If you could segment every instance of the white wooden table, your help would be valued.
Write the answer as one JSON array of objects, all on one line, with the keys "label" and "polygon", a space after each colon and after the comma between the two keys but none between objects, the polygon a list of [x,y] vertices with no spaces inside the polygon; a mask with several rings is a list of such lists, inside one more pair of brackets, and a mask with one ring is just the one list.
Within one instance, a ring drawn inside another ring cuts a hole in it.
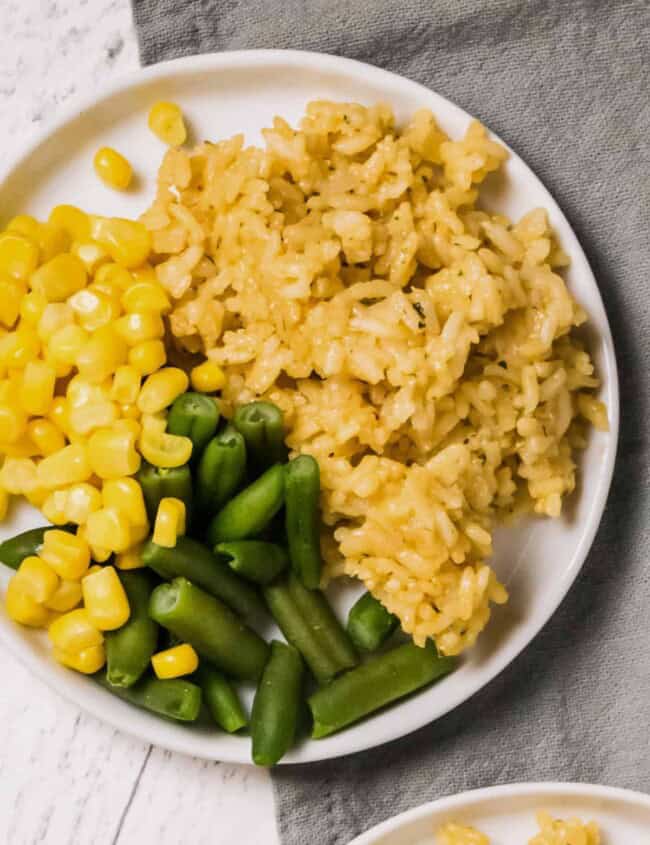
[{"label": "white wooden table", "polygon": [[[250,767],[208,762],[173,754],[137,741],[82,713],[27,673],[12,657],[2,650],[0,658],[0,845],[126,845],[130,843],[180,845],[191,840],[194,845],[277,845],[270,780],[267,773]],[[0,56],[0,135],[5,156],[43,121],[51,119],[60,103],[138,65],[138,56],[128,0],[0,0],[3,40]]]}]

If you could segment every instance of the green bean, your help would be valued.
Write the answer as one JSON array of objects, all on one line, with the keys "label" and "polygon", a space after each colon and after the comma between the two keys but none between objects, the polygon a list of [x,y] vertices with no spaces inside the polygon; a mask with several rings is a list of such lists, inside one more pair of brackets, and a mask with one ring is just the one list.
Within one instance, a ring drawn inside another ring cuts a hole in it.
[{"label": "green bean", "polygon": [[287,458],[287,451],[284,441],[284,427],[282,410],[272,403],[261,401],[255,401],[238,407],[233,418],[233,425],[244,437],[247,449],[256,468],[261,471],[276,463],[284,463]]},{"label": "green bean", "polygon": [[271,521],[284,502],[284,467],[278,464],[269,469],[255,481],[227,503],[219,513],[211,520],[208,530],[208,543],[213,547],[220,542],[252,538],[259,534]]},{"label": "green bean", "polygon": [[176,578],[172,582],[159,585],[152,593],[149,611],[154,620],[194,647],[200,656],[212,662],[227,674],[243,680],[257,680],[262,673],[268,654],[268,645],[261,637],[248,627],[223,603],[183,578]]},{"label": "green bean", "polygon": [[290,573],[288,580],[289,590],[300,613],[307,622],[315,635],[332,656],[337,666],[339,671],[356,666],[358,662],[358,657],[355,648],[345,630],[341,625],[324,595],[320,590],[308,590],[294,574]]},{"label": "green bean", "polygon": [[102,672],[96,677],[100,684],[117,696],[137,706],[173,720],[188,722],[193,722],[198,718],[201,707],[201,689],[195,684],[182,678],[165,680],[146,676],[133,686],[128,688],[116,687],[110,684]]},{"label": "green bean", "polygon": [[37,555],[43,543],[43,536],[46,531],[56,528],[74,533],[76,526],[60,526],[47,525],[25,531],[0,543],[0,561],[12,569],[17,569],[26,557]]},{"label": "green bean", "polygon": [[285,470],[285,492],[286,526],[290,557],[293,570],[305,586],[311,589],[316,589],[320,583],[322,564],[320,545],[319,515],[320,475],[318,462],[310,455],[304,454],[290,461]]},{"label": "green bean", "polygon": [[205,515],[211,516],[221,509],[243,483],[246,475],[246,448],[243,436],[229,424],[225,429],[208,443],[199,462],[196,481],[196,489],[199,509]]},{"label": "green bean", "polygon": [[159,504],[162,498],[171,497],[179,499],[185,503],[188,517],[192,514],[192,479],[190,469],[187,464],[178,467],[168,468],[156,467],[144,461],[135,476],[142,489],[148,516],[153,525],[155,521]]},{"label": "green bean", "polygon": [[148,668],[151,656],[156,651],[158,632],[158,625],[149,617],[148,610],[150,596],[155,584],[154,579],[148,571],[141,570],[120,571],[118,575],[126,593],[130,609],[130,615],[128,621],[121,628],[105,633],[105,643],[107,662],[106,678],[112,686],[125,687],[132,687]]},{"label": "green bean", "polygon": [[377,650],[395,630],[399,623],[398,618],[387,610],[370,592],[365,592],[351,609],[348,617],[347,628],[348,633],[355,646],[360,650],[370,652]]},{"label": "green bean", "polygon": [[186,578],[226,603],[235,611],[246,618],[262,615],[265,611],[264,605],[255,589],[249,584],[241,580],[205,546],[197,541],[185,536],[179,536],[173,549],[159,546],[149,539],[142,548],[142,558],[145,564],[167,580],[180,576]]},{"label": "green bean", "polygon": [[234,733],[247,725],[248,721],[235,691],[229,681],[219,672],[215,668],[204,662],[200,666],[195,676],[203,691],[203,699],[214,721],[227,732]]},{"label": "green bean", "polygon": [[192,457],[192,463],[196,462],[207,444],[216,432],[219,420],[219,406],[214,398],[198,393],[189,391],[176,398],[168,412],[167,421],[167,431],[172,434],[189,437],[193,442]]},{"label": "green bean", "polygon": [[364,664],[342,675],[326,687],[321,688],[310,697],[308,701],[314,720],[312,735],[314,739],[323,738],[353,723],[392,702],[429,684],[438,678],[452,671],[456,664],[455,658],[439,656],[434,646],[430,644],[423,648],[408,643],[372,658]]},{"label": "green bean", "polygon": [[274,640],[271,644],[271,654],[263,674],[255,696],[251,720],[252,754],[254,764],[262,766],[271,766],[278,762],[294,742],[295,738],[301,701],[303,666],[301,657],[297,650],[291,646]]},{"label": "green bean", "polygon": [[287,566],[288,560],[286,552],[278,544],[256,540],[242,540],[228,543],[220,543],[215,548],[215,553],[226,557],[228,565],[235,573],[257,584],[267,584],[274,580]]}]

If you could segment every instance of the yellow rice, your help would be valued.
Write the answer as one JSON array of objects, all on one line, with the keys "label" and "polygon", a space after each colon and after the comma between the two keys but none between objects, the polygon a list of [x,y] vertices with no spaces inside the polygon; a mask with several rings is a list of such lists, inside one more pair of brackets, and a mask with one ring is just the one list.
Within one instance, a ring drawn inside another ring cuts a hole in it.
[{"label": "yellow rice", "polygon": [[[528,845],[600,845],[601,839],[598,825],[594,822],[585,823],[575,817],[568,820],[555,819],[548,813],[540,810],[537,814],[537,823],[540,831],[528,841]],[[443,826],[436,835],[436,845],[490,845],[490,839],[484,834],[472,827],[450,822]]]},{"label": "yellow rice", "polygon": [[551,234],[545,210],[535,209],[515,223],[477,207],[479,184],[506,161],[507,152],[475,121],[459,141],[449,141],[429,111],[418,111],[407,125],[397,129],[390,107],[313,101],[296,131],[280,117],[263,134],[266,147],[245,146],[242,135],[187,151],[170,150],[160,169],[156,200],[143,217],[158,255],[157,276],[176,302],[169,322],[180,349],[206,354],[226,370],[225,409],[261,396],[280,405],[285,413],[292,451],[313,453],[321,467],[327,577],[355,576],[400,618],[403,629],[420,645],[431,636],[444,654],[456,654],[472,644],[489,619],[491,602],[503,603],[508,595],[488,564],[495,521],[525,510],[556,518],[575,483],[574,451],[585,444],[586,421],[607,428],[605,408],[592,395],[598,384],[589,355],[571,331],[586,319],[558,272],[569,261]]}]

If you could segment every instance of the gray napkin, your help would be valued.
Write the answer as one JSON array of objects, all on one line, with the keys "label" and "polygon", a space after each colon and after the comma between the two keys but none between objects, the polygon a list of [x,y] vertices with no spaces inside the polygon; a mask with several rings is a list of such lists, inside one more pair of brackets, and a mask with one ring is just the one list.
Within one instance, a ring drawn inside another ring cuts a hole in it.
[{"label": "gray napkin", "polygon": [[553,619],[520,658],[485,690],[439,722],[380,749],[324,764],[281,768],[274,772],[279,831],[284,845],[345,845],[356,835],[389,816],[442,795],[493,784],[531,780],[589,781],[650,791],[650,576],[648,568],[648,394],[650,363],[649,277],[650,269],[650,4],[643,0],[242,0],[133,0],[144,64],[191,53],[250,48],[296,48],[334,53],[370,62],[426,84],[477,116],[515,148],[547,185],[573,224],[597,276],[613,330],[622,384],[622,427],[619,458],[609,504],[596,541],[577,583]]}]

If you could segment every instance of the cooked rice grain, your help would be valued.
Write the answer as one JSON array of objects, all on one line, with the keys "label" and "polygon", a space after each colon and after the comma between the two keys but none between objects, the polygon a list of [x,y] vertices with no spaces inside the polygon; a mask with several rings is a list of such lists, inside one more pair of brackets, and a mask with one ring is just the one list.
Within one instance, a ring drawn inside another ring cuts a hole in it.
[{"label": "cooked rice grain", "polygon": [[475,121],[460,141],[450,141],[425,109],[399,130],[389,107],[313,101],[296,131],[279,117],[264,134],[266,148],[246,147],[242,135],[187,151],[170,150],[161,166],[156,201],[143,217],[159,252],[158,277],[175,301],[169,324],[179,344],[191,352],[204,352],[227,371],[224,408],[262,396],[285,410],[291,449],[315,455],[322,471],[322,505],[327,531],[322,541],[330,578],[345,574],[359,578],[400,620],[419,645],[432,636],[443,654],[456,654],[472,644],[489,619],[491,603],[505,602],[508,595],[487,564],[495,521],[523,510],[555,517],[575,485],[574,451],[584,446],[586,423],[607,428],[605,409],[592,392],[599,386],[589,355],[571,331],[586,319],[557,271],[569,262],[554,238],[544,209],[533,210],[516,223],[477,207],[479,184],[506,161],[507,152]]}]

